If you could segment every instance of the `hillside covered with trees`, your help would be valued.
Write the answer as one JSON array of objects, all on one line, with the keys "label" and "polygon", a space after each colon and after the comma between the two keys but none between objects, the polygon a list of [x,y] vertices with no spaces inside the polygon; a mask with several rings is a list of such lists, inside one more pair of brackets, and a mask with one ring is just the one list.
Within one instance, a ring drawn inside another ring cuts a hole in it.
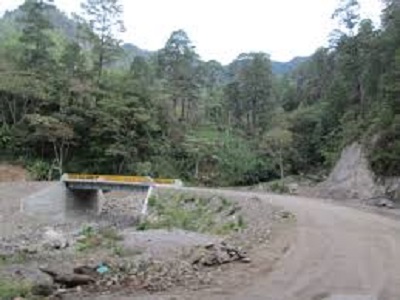
[{"label": "hillside covered with trees", "polygon": [[353,141],[361,141],[368,147],[371,166],[379,175],[400,175],[400,0],[387,0],[380,28],[374,28],[372,21],[360,19],[357,0],[343,0],[341,6],[332,14],[344,27],[332,33],[329,47],[318,49],[310,59],[299,58],[284,66],[272,62],[266,53],[243,53],[227,67],[216,61],[202,61],[190,39],[183,30],[174,31],[162,50],[155,52],[145,51],[117,39],[117,33],[124,30],[122,19],[124,9],[117,0],[86,0],[82,5],[85,14],[70,19],[56,8],[51,0],[27,0],[17,11],[7,13],[0,21],[0,147],[3,158],[23,161],[38,179],[56,178],[64,172],[130,174],[175,177],[207,184],[230,185],[250,184],[280,178],[290,174],[318,173],[329,168],[336,160],[342,148]]}]

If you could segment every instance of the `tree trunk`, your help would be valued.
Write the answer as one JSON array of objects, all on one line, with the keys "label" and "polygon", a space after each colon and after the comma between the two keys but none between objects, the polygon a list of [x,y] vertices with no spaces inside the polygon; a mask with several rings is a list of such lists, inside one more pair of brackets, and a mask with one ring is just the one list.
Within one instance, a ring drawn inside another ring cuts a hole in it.
[{"label": "tree trunk", "polygon": [[360,114],[362,119],[364,119],[366,106],[365,99],[365,93],[363,85],[360,78],[358,78],[357,89],[358,95],[360,102],[360,107],[361,111]]},{"label": "tree trunk", "polygon": [[284,169],[283,160],[282,149],[280,146],[279,151],[279,158],[280,172],[281,182],[283,186],[284,183]]},{"label": "tree trunk", "polygon": [[182,99],[181,104],[181,121],[185,120],[185,113],[186,115],[185,108],[186,103],[185,99]]},{"label": "tree trunk", "polygon": [[255,129],[256,128],[257,118],[257,114],[256,103],[255,99],[253,99],[252,104],[252,113],[251,111],[252,117],[252,129]]},{"label": "tree trunk", "polygon": [[195,171],[194,178],[198,179],[199,173],[200,157],[197,157],[195,165]]},{"label": "tree trunk", "polygon": [[57,142],[53,142],[54,153],[55,155],[55,159],[60,176],[62,176],[63,170],[63,155],[64,157],[63,150],[63,143],[62,143],[59,145],[57,145]]},{"label": "tree trunk", "polygon": [[177,100],[174,96],[173,103],[173,115],[176,119],[178,116],[177,109],[178,103],[177,105]]},{"label": "tree trunk", "polygon": [[98,64],[98,75],[97,82],[98,86],[100,84],[103,70],[103,66],[104,58],[103,50],[100,51],[100,52]]}]

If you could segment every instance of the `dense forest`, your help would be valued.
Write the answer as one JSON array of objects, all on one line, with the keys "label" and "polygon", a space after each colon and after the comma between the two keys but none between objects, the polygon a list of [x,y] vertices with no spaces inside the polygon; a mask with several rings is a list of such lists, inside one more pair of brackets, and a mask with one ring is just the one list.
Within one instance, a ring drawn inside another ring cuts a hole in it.
[{"label": "dense forest", "polygon": [[266,53],[243,53],[227,67],[216,61],[202,61],[184,30],[174,31],[162,50],[154,52],[144,51],[132,45],[120,43],[117,33],[124,30],[123,9],[118,0],[87,0],[82,4],[83,14],[69,19],[49,0],[27,0],[15,11],[6,13],[0,21],[0,146],[2,159],[22,161],[37,179],[56,178],[65,172],[131,174],[171,177],[206,184],[231,185],[250,184],[282,178],[288,175],[319,173],[330,168],[345,145],[355,141],[363,142],[367,146],[370,165],[378,175],[400,175],[400,0],[386,0],[380,28],[375,28],[371,20],[361,20],[357,0],[343,0],[333,15],[340,26],[330,35],[330,47],[318,49],[310,58],[300,58],[287,65],[274,64]]}]

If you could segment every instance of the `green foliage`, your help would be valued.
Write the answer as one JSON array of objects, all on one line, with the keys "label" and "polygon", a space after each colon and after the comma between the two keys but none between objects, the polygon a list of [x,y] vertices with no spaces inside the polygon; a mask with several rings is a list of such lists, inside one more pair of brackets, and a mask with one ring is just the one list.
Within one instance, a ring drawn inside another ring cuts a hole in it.
[{"label": "green foliage", "polygon": [[102,79],[103,71],[106,65],[116,60],[116,57],[120,54],[119,41],[115,36],[115,32],[124,32],[124,25],[122,19],[123,8],[119,0],[87,0],[82,5],[82,9],[84,9],[85,19],[81,21],[80,27],[83,34],[92,47],[92,53],[94,57],[94,67],[93,71],[96,73],[97,81],[98,83]]},{"label": "green foliage", "polygon": [[121,252],[117,243],[123,239],[122,237],[115,228],[105,228],[98,231],[94,230],[94,228],[90,226],[84,226],[81,230],[80,234],[81,238],[78,242],[75,249],[79,252],[83,252],[95,249],[101,247],[109,249],[113,249],[111,250],[115,253]]},{"label": "green foliage", "polygon": [[102,241],[100,237],[97,233],[92,226],[90,226],[84,225],[80,232],[81,239],[77,242],[76,246],[76,250],[80,252],[82,252],[96,248],[102,245]]},{"label": "green foliage", "polygon": [[216,154],[218,162],[220,173],[218,176],[218,183],[226,185],[235,185],[245,183],[249,179],[248,176],[254,171],[255,171],[259,162],[259,158],[256,152],[247,141],[241,138],[230,136],[224,136],[222,145]]},{"label": "green foliage", "polygon": [[394,176],[400,176],[400,117],[397,117],[393,125],[384,131],[380,133],[378,138],[373,147],[369,155],[370,164],[374,172],[379,175]]},{"label": "green foliage", "polygon": [[29,258],[27,253],[23,251],[20,251],[11,255],[0,255],[0,266],[5,265],[21,264],[25,264],[28,262]]},{"label": "green foliage", "polygon": [[0,148],[5,149],[9,146],[12,140],[12,135],[10,131],[7,128],[3,127],[5,128],[0,128]]},{"label": "green foliage", "polygon": [[45,74],[44,72],[49,71],[54,67],[52,58],[50,51],[54,44],[49,34],[53,27],[47,16],[48,12],[53,8],[52,0],[47,1],[35,0],[27,0],[21,7],[22,16],[19,21],[23,25],[22,32],[20,39],[21,44],[24,46],[23,51],[22,59],[20,63],[22,68]]},{"label": "green foliage", "polygon": [[229,66],[234,74],[233,82],[228,85],[227,93],[229,109],[235,117],[237,125],[246,126],[249,134],[253,135],[263,131],[263,129],[268,123],[268,119],[271,115],[270,114],[275,105],[272,93],[272,77],[271,62],[269,56],[264,53],[247,53],[241,55]]},{"label": "green foliage", "polygon": [[140,222],[136,229],[143,231],[153,229],[180,229],[197,232],[206,233],[214,233],[222,235],[226,235],[233,232],[243,230],[246,226],[245,221],[242,215],[235,215],[230,213],[233,209],[233,203],[224,198],[213,197],[209,199],[198,197],[193,197],[186,195],[172,195],[168,198],[160,197],[152,197],[149,203],[150,211],[150,216]]},{"label": "green foliage", "polygon": [[99,231],[99,235],[100,235],[105,239],[109,241],[113,241],[115,242],[120,241],[123,239],[122,237],[115,228],[104,228]]},{"label": "green foliage", "polygon": [[51,165],[47,162],[40,160],[36,160],[27,164],[27,169],[31,178],[34,180],[39,181],[45,181],[51,179],[50,176]]},{"label": "green foliage", "polygon": [[275,193],[284,194],[288,194],[290,192],[288,187],[287,187],[283,181],[274,181],[270,186],[271,191]]},{"label": "green foliage", "polygon": [[197,101],[199,97],[199,87],[197,75],[198,70],[196,67],[199,58],[187,34],[183,30],[173,31],[164,48],[159,52],[158,57],[159,70],[161,74],[166,80],[164,88],[172,105],[172,112],[171,116],[175,122],[190,121],[195,117],[194,113],[198,105]]},{"label": "green foliage", "polygon": [[0,279],[0,298],[6,300],[11,300],[18,297],[24,297],[22,298],[28,297],[30,296],[31,290],[32,288],[30,284],[24,282],[18,281],[12,280],[14,281],[8,280]]}]

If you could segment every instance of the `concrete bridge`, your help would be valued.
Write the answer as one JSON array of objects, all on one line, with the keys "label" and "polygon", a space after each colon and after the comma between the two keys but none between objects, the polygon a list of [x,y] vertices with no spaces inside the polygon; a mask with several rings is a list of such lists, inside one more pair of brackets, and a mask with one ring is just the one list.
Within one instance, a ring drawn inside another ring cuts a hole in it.
[{"label": "concrete bridge", "polygon": [[148,201],[154,188],[158,186],[182,186],[182,182],[180,180],[170,179],[154,179],[150,177],[130,176],[108,175],[71,174],[64,174],[61,180],[65,185],[69,193],[72,194],[74,201],[85,202],[89,203],[94,202],[99,214],[102,210],[102,201],[104,197],[103,193],[106,193],[110,191],[122,191],[145,192],[147,196],[143,200],[143,205],[142,214],[146,214],[147,212]]},{"label": "concrete bridge", "polygon": [[74,174],[64,174],[59,183],[54,183],[47,189],[39,192],[21,201],[21,210],[26,213],[37,216],[43,216],[47,218],[60,219],[64,219],[73,216],[80,216],[84,217],[90,214],[100,214],[103,209],[103,204],[107,193],[113,191],[123,191],[137,193],[143,196],[142,214],[146,214],[148,201],[154,189],[158,187],[169,186],[179,187],[183,185],[180,180],[168,179],[154,179],[150,177],[126,176],[104,175]]}]

